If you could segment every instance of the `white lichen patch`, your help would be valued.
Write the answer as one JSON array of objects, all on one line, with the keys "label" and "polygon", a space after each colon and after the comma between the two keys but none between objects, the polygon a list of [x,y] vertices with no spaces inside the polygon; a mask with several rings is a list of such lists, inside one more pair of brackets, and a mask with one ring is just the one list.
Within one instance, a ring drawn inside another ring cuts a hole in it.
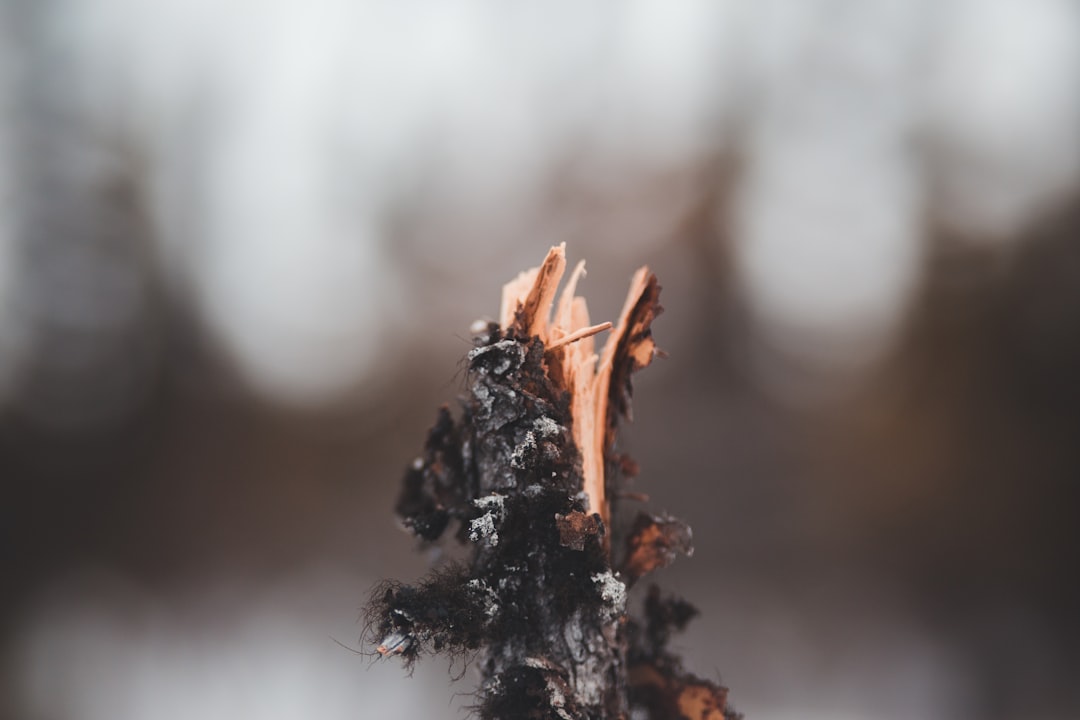
[{"label": "white lichen patch", "polygon": [[543,416],[534,421],[533,426],[537,433],[546,438],[556,436],[560,432],[561,427],[554,419]]},{"label": "white lichen patch", "polygon": [[469,539],[474,542],[480,542],[483,538],[491,546],[498,546],[499,539],[497,529],[504,513],[505,496],[497,494],[491,494],[473,501],[473,506],[485,513],[470,522]]},{"label": "white lichen patch", "polygon": [[470,526],[469,539],[474,542],[479,542],[482,538],[487,540],[489,546],[497,546],[499,539],[492,514],[486,514],[470,522]]},{"label": "white lichen patch", "polygon": [[501,513],[504,508],[505,502],[505,496],[498,494],[491,494],[477,499],[473,501],[473,505],[478,509],[488,512],[493,510],[497,510]]},{"label": "white lichen patch", "polygon": [[531,453],[535,453],[537,446],[535,435],[532,431],[527,431],[523,441],[515,447],[511,454],[510,461],[511,467],[518,469],[524,469],[526,457]]},{"label": "white lichen patch", "polygon": [[622,614],[625,610],[627,595],[626,585],[613,575],[611,570],[592,575],[592,580],[597,585],[601,597],[608,605],[609,611],[615,614]]},{"label": "white lichen patch", "polygon": [[498,597],[494,590],[484,581],[480,579],[473,579],[468,582],[467,586],[483,595],[484,603],[484,611],[489,620],[498,615],[500,608],[498,601]]},{"label": "white lichen patch", "polygon": [[524,348],[519,342],[507,339],[493,344],[475,348],[468,352],[468,360],[471,362],[480,356],[496,350],[505,351],[505,355],[491,368],[491,372],[497,375],[503,375],[510,369],[512,361],[509,355],[511,351],[515,352],[519,365],[524,359]]},{"label": "white lichen patch", "polygon": [[490,414],[492,411],[494,398],[486,386],[478,382],[473,389],[473,397],[481,406],[486,413]]}]

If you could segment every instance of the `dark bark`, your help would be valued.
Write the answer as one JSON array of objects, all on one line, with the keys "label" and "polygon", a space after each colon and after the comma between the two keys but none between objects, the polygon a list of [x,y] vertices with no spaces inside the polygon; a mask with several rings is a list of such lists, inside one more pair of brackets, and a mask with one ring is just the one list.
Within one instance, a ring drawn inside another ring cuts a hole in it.
[{"label": "dark bark", "polygon": [[[625,568],[612,567],[609,531],[583,491],[582,459],[573,439],[571,401],[555,356],[545,357],[544,342],[523,332],[535,308],[519,307],[518,320],[505,330],[491,323],[468,355],[468,381],[459,421],[444,406],[425,443],[424,453],[407,472],[397,510],[405,525],[426,543],[437,541],[453,522],[458,540],[472,546],[470,562],[437,571],[414,587],[386,582],[374,592],[367,615],[381,655],[400,655],[407,664],[430,652],[479,656],[483,679],[475,709],[482,719],[614,720],[629,717],[632,705],[640,709],[635,718],[723,718],[725,690],[687,675],[665,648],[667,637],[693,614],[688,605],[650,594],[644,625],[627,617],[627,587],[646,572],[671,562],[677,552],[690,552],[689,528],[675,520],[642,515],[626,539]],[[634,340],[648,335],[659,289],[652,277],[622,337],[610,383],[611,409],[605,434],[605,478],[610,498],[633,463],[612,453],[616,418],[629,412],[630,373],[647,363],[634,355]]]}]

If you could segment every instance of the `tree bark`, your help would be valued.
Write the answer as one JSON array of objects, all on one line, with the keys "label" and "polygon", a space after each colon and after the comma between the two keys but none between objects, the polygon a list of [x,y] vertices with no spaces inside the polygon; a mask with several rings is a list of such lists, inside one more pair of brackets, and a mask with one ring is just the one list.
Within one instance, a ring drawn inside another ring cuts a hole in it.
[{"label": "tree bark", "polygon": [[[375,590],[367,617],[382,656],[399,655],[409,664],[425,653],[441,652],[479,658],[483,677],[475,708],[482,719],[616,720],[627,717],[721,719],[733,716],[726,706],[726,690],[686,674],[665,648],[670,631],[681,628],[696,611],[683,601],[662,599],[654,588],[646,602],[646,620],[642,623],[627,616],[627,588],[646,573],[691,550],[689,528],[677,520],[640,514],[626,538],[608,536],[613,503],[636,466],[614,450],[617,421],[629,413],[630,375],[653,360],[651,321],[659,312],[657,279],[644,270],[636,276],[620,322],[601,357],[593,354],[591,335],[607,326],[589,327],[587,315],[573,294],[582,266],[574,273],[552,322],[548,316],[565,263],[562,248],[553,248],[542,266],[509,283],[504,291],[502,324],[490,323],[477,336],[468,357],[468,382],[458,421],[444,406],[427,438],[423,454],[407,472],[396,512],[424,543],[436,542],[453,522],[458,540],[473,547],[469,563],[445,567],[412,587],[388,581]],[[623,549],[619,565],[613,562],[612,547]]]}]

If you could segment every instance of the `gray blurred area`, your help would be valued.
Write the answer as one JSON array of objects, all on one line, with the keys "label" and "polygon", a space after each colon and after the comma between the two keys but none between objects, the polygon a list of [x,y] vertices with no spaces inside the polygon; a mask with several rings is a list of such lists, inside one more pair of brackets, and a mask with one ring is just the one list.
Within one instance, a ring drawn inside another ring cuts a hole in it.
[{"label": "gray blurred area", "polygon": [[668,355],[637,378],[633,421],[621,439],[643,468],[635,488],[694,527],[696,552],[657,577],[703,611],[678,646],[697,673],[722,680],[748,719],[1047,720],[1080,716],[1080,530],[1080,378],[1080,7],[1070,0],[559,2],[392,0],[0,0],[0,568],[0,716],[33,720],[466,717],[474,670],[430,660],[410,678],[396,665],[361,656],[359,611],[377,579],[419,577],[439,556],[419,552],[391,515],[400,475],[418,451],[437,407],[460,393],[470,322],[497,313],[500,286],[560,241],[591,270],[581,287],[596,321],[615,318],[632,270],[648,263],[665,287],[655,334]]}]

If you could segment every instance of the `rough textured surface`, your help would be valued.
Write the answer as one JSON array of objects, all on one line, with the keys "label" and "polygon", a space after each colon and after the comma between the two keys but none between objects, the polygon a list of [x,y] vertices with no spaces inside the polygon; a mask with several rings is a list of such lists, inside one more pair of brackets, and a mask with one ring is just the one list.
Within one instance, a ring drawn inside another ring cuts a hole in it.
[{"label": "rough textured surface", "polygon": [[[680,629],[693,613],[689,606],[650,595],[643,624],[627,616],[628,585],[642,575],[691,550],[689,528],[675,520],[642,515],[627,538],[610,538],[602,518],[611,508],[590,508],[584,485],[581,453],[574,443],[572,401],[557,359],[530,330],[538,326],[534,297],[553,294],[544,272],[506,329],[492,322],[478,334],[468,357],[467,392],[457,421],[444,406],[428,435],[423,454],[407,471],[397,510],[405,525],[425,543],[436,542],[455,523],[457,540],[472,547],[468,564],[446,566],[414,586],[388,582],[376,589],[368,606],[368,620],[379,654],[400,656],[408,665],[424,653],[439,652],[476,657],[483,676],[475,710],[482,719],[614,720],[620,718],[724,718],[726,690],[686,674],[665,648],[671,629]],[[640,276],[637,300],[628,303],[613,351],[606,351],[611,403],[603,425],[604,482],[610,499],[636,468],[632,461],[612,452],[617,419],[629,412],[630,374],[647,364],[654,352],[649,325],[659,310],[656,278]],[[612,564],[611,544],[625,547],[622,571]]]},{"label": "rough textured surface", "polygon": [[[412,660],[424,651],[468,652],[484,648],[480,717],[577,717],[616,718],[626,713],[624,692],[616,680],[624,675],[622,630],[616,620],[625,612],[625,585],[612,574],[602,543],[603,528],[596,515],[586,515],[577,452],[569,434],[568,397],[551,383],[543,368],[543,346],[537,339],[507,338],[492,324],[469,355],[469,393],[457,424],[443,407],[428,437],[423,458],[408,471],[398,509],[406,524],[424,541],[436,541],[454,518],[460,525],[458,536],[475,546],[471,565],[444,570],[416,587],[387,585],[373,598],[371,619],[379,636],[379,651]],[[574,525],[572,542],[564,542],[568,522]]]},{"label": "rough textured surface", "polygon": [[679,554],[693,555],[692,534],[690,527],[681,521],[670,517],[654,517],[642,512],[638,515],[626,541],[627,555],[622,568],[623,573],[631,583],[643,575],[671,564]]}]

